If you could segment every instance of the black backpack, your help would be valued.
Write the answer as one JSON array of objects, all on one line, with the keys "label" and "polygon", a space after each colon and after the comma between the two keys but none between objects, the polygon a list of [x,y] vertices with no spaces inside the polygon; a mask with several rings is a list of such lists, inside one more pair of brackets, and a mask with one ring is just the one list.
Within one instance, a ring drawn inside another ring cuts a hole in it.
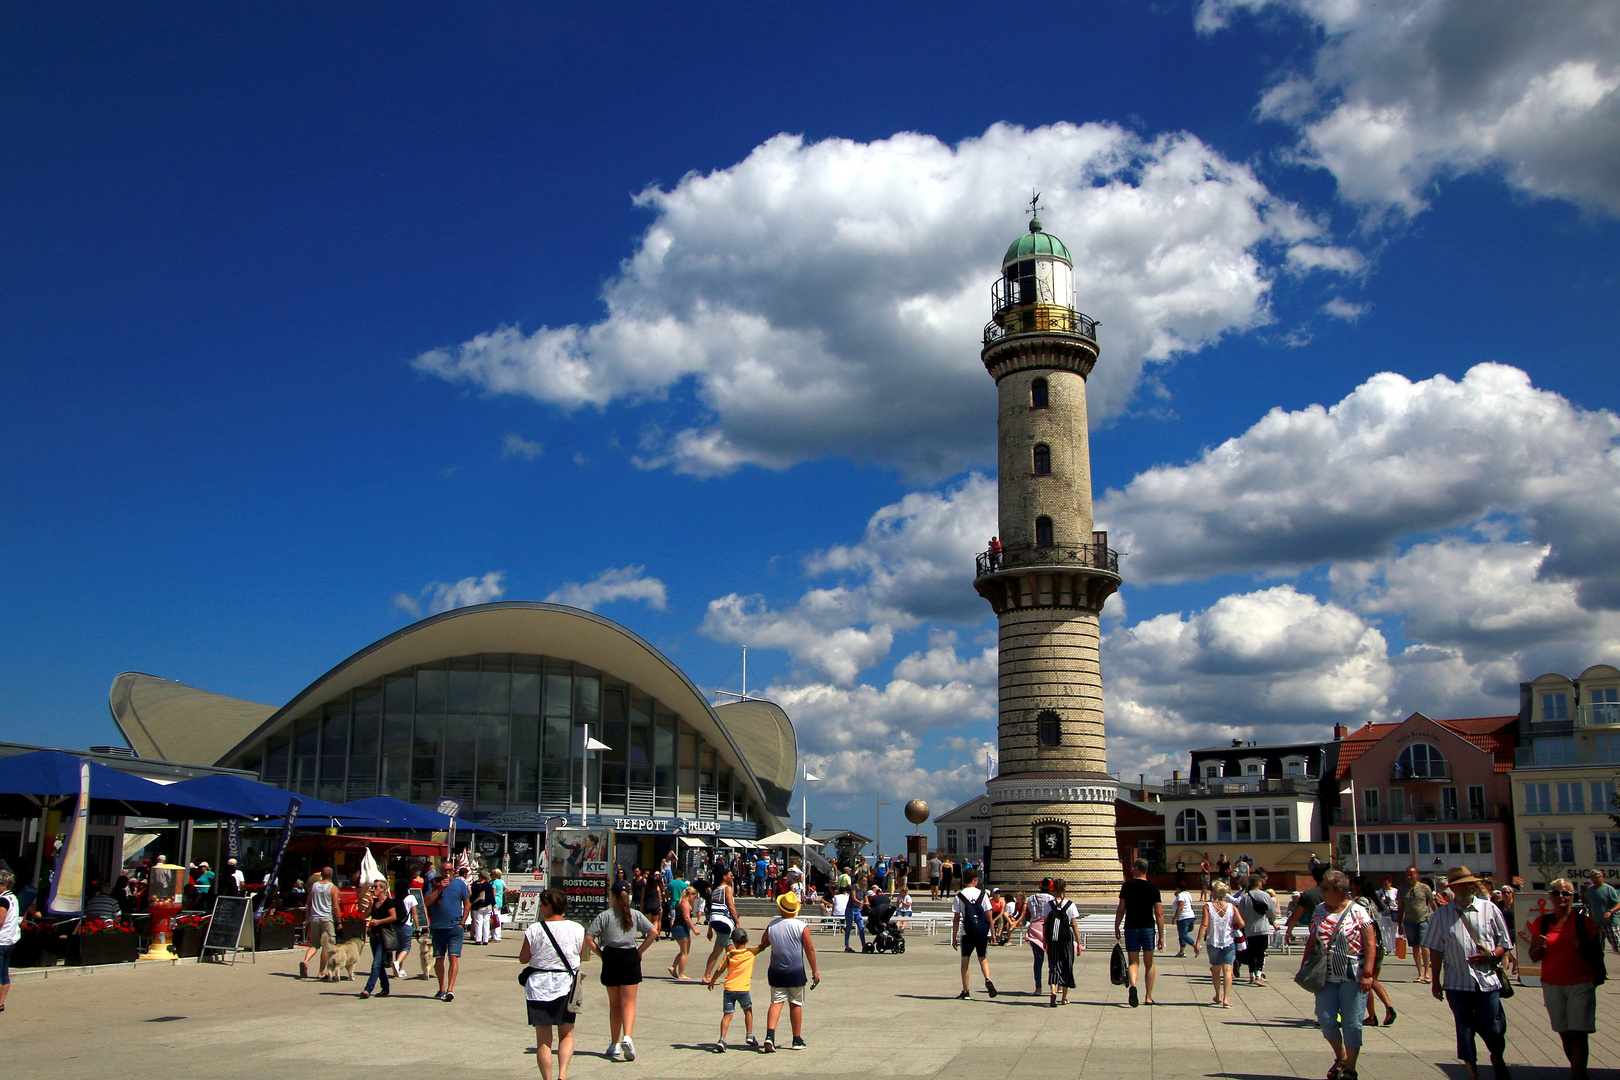
[{"label": "black backpack", "polygon": [[986,893],[981,889],[979,899],[972,901],[965,897],[965,891],[957,893],[963,907],[963,920],[965,932],[977,936],[988,936],[990,932],[990,923],[988,914],[984,906]]},{"label": "black backpack", "polygon": [[1072,929],[1071,918],[1072,904],[1066,900],[1061,905],[1053,904],[1046,917],[1044,928],[1044,939],[1049,951],[1055,946],[1068,945],[1072,938]]}]

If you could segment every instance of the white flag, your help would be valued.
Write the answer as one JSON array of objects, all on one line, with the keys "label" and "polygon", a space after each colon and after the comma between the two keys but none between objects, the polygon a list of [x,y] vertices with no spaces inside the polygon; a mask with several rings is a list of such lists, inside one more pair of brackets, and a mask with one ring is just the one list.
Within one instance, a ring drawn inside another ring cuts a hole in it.
[{"label": "white flag", "polygon": [[804,777],[806,781],[813,782],[819,782],[820,778],[813,774],[806,772]]}]

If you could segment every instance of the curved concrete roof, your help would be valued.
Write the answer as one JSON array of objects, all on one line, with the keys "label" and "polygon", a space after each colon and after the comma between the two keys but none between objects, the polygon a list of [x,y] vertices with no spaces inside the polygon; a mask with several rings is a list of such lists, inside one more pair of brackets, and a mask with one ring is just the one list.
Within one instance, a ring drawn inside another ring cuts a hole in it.
[{"label": "curved concrete roof", "polygon": [[126,671],[115,678],[109,692],[109,706],[114,721],[139,757],[211,766],[277,711],[275,707],[225,696],[147,674]]},{"label": "curved concrete roof", "polygon": [[[230,760],[270,732],[343,693],[407,667],[481,653],[528,653],[576,661],[603,670],[649,693],[705,737],[726,764],[749,781],[768,816],[767,831],[783,828],[783,812],[761,781],[749,757],[695,685],[663,654],[625,627],[588,611],[549,603],[508,601],[455,609],[424,619],[369,645],[332,668],[221,753],[216,762]],[[745,716],[746,738],[765,752],[773,740],[756,737]],[[779,774],[773,770],[770,783],[778,787]],[[780,731],[773,742],[780,754]],[[794,760],[786,766],[791,777]]]},{"label": "curved concrete roof", "polygon": [[719,705],[714,709],[752,767],[772,812],[785,817],[790,816],[788,802],[797,780],[796,736],[790,720],[784,711],[773,702],[762,700],[745,700]]}]

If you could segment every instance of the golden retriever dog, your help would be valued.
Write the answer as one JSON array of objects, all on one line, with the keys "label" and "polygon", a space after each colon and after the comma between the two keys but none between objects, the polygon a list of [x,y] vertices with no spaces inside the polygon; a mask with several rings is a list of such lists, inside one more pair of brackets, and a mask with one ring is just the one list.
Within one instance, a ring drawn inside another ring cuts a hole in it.
[{"label": "golden retriever dog", "polygon": [[355,937],[336,945],[328,944],[322,946],[320,958],[320,979],[325,980],[337,981],[341,970],[342,978],[352,981],[354,977],[354,969],[361,956],[363,939]]}]

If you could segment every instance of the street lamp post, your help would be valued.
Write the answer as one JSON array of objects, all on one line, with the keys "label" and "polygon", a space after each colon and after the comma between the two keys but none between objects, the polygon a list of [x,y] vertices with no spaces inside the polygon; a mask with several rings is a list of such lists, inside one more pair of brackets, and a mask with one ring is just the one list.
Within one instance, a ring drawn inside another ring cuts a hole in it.
[{"label": "street lamp post", "polygon": [[809,883],[807,853],[808,831],[807,808],[807,796],[808,782],[819,782],[819,777],[809,773],[806,765],[802,772],[803,779],[801,783],[801,857],[800,871],[803,876],[804,887],[808,891]]},{"label": "street lamp post", "polygon": [[892,804],[875,795],[875,855],[874,864],[881,859],[881,807]]},{"label": "street lamp post", "polygon": [[587,827],[589,807],[588,798],[588,768],[590,752],[611,750],[611,747],[595,739],[590,736],[590,724],[583,725],[584,739],[582,755],[582,779],[581,828]]}]

